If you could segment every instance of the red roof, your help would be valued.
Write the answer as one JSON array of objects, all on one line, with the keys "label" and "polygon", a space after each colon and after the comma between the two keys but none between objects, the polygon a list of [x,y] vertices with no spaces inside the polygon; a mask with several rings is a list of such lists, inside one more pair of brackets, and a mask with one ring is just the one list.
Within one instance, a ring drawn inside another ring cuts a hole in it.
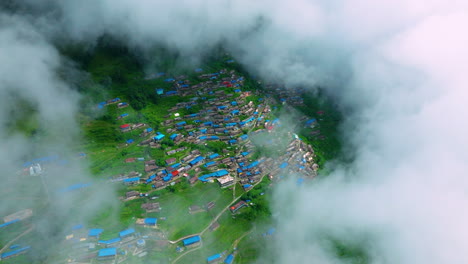
[{"label": "red roof", "polygon": [[121,125],[120,128],[127,128],[131,126],[128,124],[123,124],[125,125]]},{"label": "red roof", "polygon": [[176,170],[171,172],[172,176],[177,176],[179,172]]}]

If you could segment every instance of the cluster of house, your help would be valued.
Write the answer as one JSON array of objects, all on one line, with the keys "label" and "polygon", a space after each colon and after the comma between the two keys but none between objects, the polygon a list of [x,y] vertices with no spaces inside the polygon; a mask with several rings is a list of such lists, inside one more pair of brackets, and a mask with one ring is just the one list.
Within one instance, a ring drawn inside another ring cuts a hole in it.
[{"label": "cluster of house", "polygon": [[[147,236],[143,236],[134,229],[133,228],[129,228],[122,231],[114,238],[104,240],[99,238],[105,230],[98,228],[85,229],[83,225],[77,225],[72,227],[71,234],[66,236],[66,241],[70,242],[74,250],[69,262],[78,261],[84,261],[93,259],[104,260],[113,260],[120,256],[123,258],[129,253],[140,256],[146,255],[145,249]],[[155,227],[157,224],[157,218],[146,218],[144,219],[137,219],[137,224],[142,226]],[[167,244],[166,240],[163,241]]]},{"label": "cluster of house", "polygon": [[[236,175],[244,189],[249,189],[268,171],[271,179],[280,174],[291,163],[298,163],[288,168],[300,172],[308,173],[313,176],[318,167],[313,162],[313,151],[311,147],[299,140],[293,141],[281,158],[282,162],[268,158],[261,158],[252,162],[249,158],[250,153],[254,152],[255,148],[249,139],[249,135],[244,133],[245,128],[252,128],[256,133],[271,132],[279,122],[279,119],[269,120],[265,117],[272,109],[260,97],[258,105],[251,101],[247,102],[246,98],[251,92],[243,92],[239,89],[243,84],[244,78],[236,75],[234,71],[221,70],[220,72],[203,74],[198,77],[208,80],[191,86],[189,80],[184,80],[185,75],[166,81],[173,82],[177,94],[194,96],[186,102],[180,102],[170,109],[165,121],[160,124],[165,131],[155,131],[151,128],[145,128],[139,135],[144,138],[138,145],[148,145],[154,148],[160,148],[163,141],[172,141],[176,148],[165,151],[168,156],[184,151],[186,155],[179,159],[174,157],[166,159],[165,166],[158,166],[155,160],[144,161],[144,168],[145,176],[140,175],[130,176],[122,179],[125,184],[135,184],[142,183],[149,184],[157,190],[179,182],[181,177],[187,177],[191,185],[199,181],[205,182],[216,180],[221,187],[227,187],[237,182],[233,175]],[[183,142],[198,144],[203,144],[209,141],[222,141],[230,145],[242,144],[244,151],[235,157],[227,156],[227,149],[220,153],[209,153],[205,156],[201,155],[198,149],[191,150],[179,145]],[[279,88],[274,88],[281,98],[288,98],[289,102],[299,95],[298,90]],[[125,124],[121,126],[122,132],[145,127],[145,124]],[[178,114],[184,109],[189,109],[196,105],[200,105],[198,112],[184,115]],[[233,94],[226,94],[226,88],[237,87],[233,92],[239,92],[240,96],[234,98]],[[310,119],[304,122],[306,126],[312,126],[316,124],[316,119]],[[192,178],[186,173],[190,170],[194,170],[196,174]],[[124,162],[135,162],[138,158],[127,158]],[[132,194],[127,199],[137,197],[142,194]],[[207,169],[211,172],[202,174]]]},{"label": "cluster of house", "polygon": [[293,173],[302,179],[307,178],[314,178],[317,174],[319,166],[314,160],[315,155],[312,147],[301,140],[295,136],[293,140],[288,144],[285,154],[280,157],[274,161],[272,159],[271,169],[268,175],[271,181],[278,181],[282,179],[285,174],[289,174]]}]

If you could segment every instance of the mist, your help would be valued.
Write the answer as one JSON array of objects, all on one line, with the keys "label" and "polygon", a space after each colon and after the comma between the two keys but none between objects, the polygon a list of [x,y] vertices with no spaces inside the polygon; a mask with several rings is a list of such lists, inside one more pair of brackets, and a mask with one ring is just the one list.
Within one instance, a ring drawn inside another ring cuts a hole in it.
[{"label": "mist", "polygon": [[[293,184],[283,184],[275,193],[273,207],[280,215],[278,237],[274,254],[279,263],[340,263],[321,233],[364,246],[371,263],[467,263],[468,259],[464,249],[468,243],[467,214],[464,209],[468,201],[467,163],[468,127],[463,119],[468,113],[465,101],[468,95],[463,86],[467,83],[468,39],[463,29],[468,23],[468,4],[464,1],[381,0],[319,1],[296,0],[292,1],[124,1],[29,1],[23,0],[17,15],[5,18],[8,22],[1,32],[0,40],[2,61],[12,61],[0,68],[3,94],[10,94],[11,89],[36,105],[42,118],[53,121],[67,119],[76,112],[76,96],[57,88],[67,85],[50,77],[51,69],[62,64],[51,42],[65,40],[94,44],[102,34],[109,34],[133,47],[149,51],[154,43],[163,44],[181,53],[181,57],[196,62],[220,42],[242,64],[261,78],[289,86],[325,87],[327,93],[335,98],[343,109],[348,109],[342,129],[346,148],[355,157],[352,164],[333,167],[331,175],[316,180],[312,185],[299,188]],[[15,138],[15,150],[20,158],[27,150],[28,138]],[[29,71],[13,71],[28,64],[33,72],[43,69],[45,73],[14,78]],[[294,206],[286,210],[283,201],[293,201]],[[43,95],[54,94],[54,107],[49,107],[51,98]],[[8,99],[1,110],[12,108]],[[25,52],[31,52],[36,55],[24,57]],[[34,16],[24,16],[25,9]],[[13,157],[10,152],[0,155]]]},{"label": "mist", "polygon": [[[101,183],[95,183],[89,171],[87,162],[79,157],[82,136],[76,117],[81,96],[76,90],[74,76],[81,75],[71,62],[62,57],[56,48],[29,20],[17,15],[0,13],[0,90],[0,136],[2,140],[0,151],[1,183],[2,202],[0,206],[0,212],[3,217],[24,209],[32,209],[33,217],[22,221],[24,227],[31,227],[32,232],[43,239],[41,241],[31,240],[20,240],[16,243],[32,243],[34,260],[50,261],[51,249],[57,241],[62,241],[71,230],[72,226],[84,223],[106,206],[110,206],[115,203],[113,187],[108,185],[97,187]],[[64,191],[68,187],[77,184],[90,184],[86,190]],[[40,163],[40,169],[35,171],[30,168]],[[83,203],[83,194],[88,198],[89,203]]]}]

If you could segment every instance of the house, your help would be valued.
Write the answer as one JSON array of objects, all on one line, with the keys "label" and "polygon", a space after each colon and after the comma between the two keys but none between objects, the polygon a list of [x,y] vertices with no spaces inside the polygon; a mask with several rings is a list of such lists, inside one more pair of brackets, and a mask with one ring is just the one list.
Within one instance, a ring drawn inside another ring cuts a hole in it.
[{"label": "house", "polygon": [[205,159],[203,156],[199,156],[197,157],[191,161],[190,160],[189,165],[193,166]]},{"label": "house", "polygon": [[133,228],[129,228],[129,229],[124,230],[120,232],[119,233],[119,237],[122,238],[132,237],[134,235],[135,231]]},{"label": "house", "polygon": [[130,131],[131,127],[130,124],[124,124],[120,126],[121,131],[124,132]]},{"label": "house", "polygon": [[182,241],[184,246],[189,247],[196,246],[200,244],[201,240],[200,236],[196,235],[198,236],[193,236],[185,239]]},{"label": "house", "polygon": [[232,254],[231,254],[227,256],[224,261],[225,264],[232,264],[234,259],[234,255]]},{"label": "house", "polygon": [[171,158],[169,159],[168,159],[165,161],[167,165],[169,165],[175,163],[176,163],[177,159],[175,158]]},{"label": "house", "polygon": [[216,254],[214,255],[213,255],[207,258],[207,263],[211,264],[215,263],[219,263],[221,261],[222,257],[222,255],[220,254]]},{"label": "house", "polygon": [[216,202],[210,201],[212,202],[208,202],[205,207],[206,207],[207,212],[208,211],[212,209],[213,207],[214,209],[215,203]]},{"label": "house", "polygon": [[162,139],[166,136],[164,134],[157,134],[153,139],[157,141],[163,140]]},{"label": "house", "polygon": [[230,207],[230,211],[233,213],[235,213],[240,209],[247,206],[247,203],[246,202],[241,200],[242,201],[237,202],[237,203]]},{"label": "house", "polygon": [[5,223],[15,221],[20,221],[28,218],[32,216],[33,215],[33,211],[30,209],[23,209],[25,210],[21,210],[9,215],[5,216],[3,219]]},{"label": "house", "polygon": [[98,252],[98,259],[101,260],[106,260],[115,258],[117,254],[117,249],[115,248],[107,248],[103,249],[100,249]]},{"label": "house", "polygon": [[150,166],[145,166],[145,172],[148,173],[154,171],[158,169],[158,166],[154,165],[148,165]]},{"label": "house", "polygon": [[97,237],[95,238],[99,237],[99,235],[105,230],[101,229],[90,229],[88,233],[88,236],[91,237]]},{"label": "house", "polygon": [[227,175],[222,177],[221,177],[217,179],[221,187],[226,187],[234,184],[235,182],[233,177],[231,176]]},{"label": "house", "polygon": [[141,194],[137,191],[128,191],[130,192],[126,192],[126,197],[127,199],[135,197],[137,197]]},{"label": "house", "polygon": [[150,161],[146,161],[144,162],[145,166],[149,166],[156,165],[156,161],[154,160],[148,160]]},{"label": "house", "polygon": [[122,103],[118,103],[117,106],[119,108],[124,108],[129,106],[128,103],[124,102],[120,102]]},{"label": "house", "polygon": [[123,180],[124,184],[130,184],[128,185],[134,184],[139,182],[140,178],[141,177],[135,177],[131,178],[128,178]]},{"label": "house", "polygon": [[215,161],[209,161],[211,162],[207,162],[204,166],[204,167],[208,168],[216,165],[218,163]]},{"label": "house", "polygon": [[144,220],[144,224],[148,226],[156,226],[157,224],[157,218],[145,218]]},{"label": "house", "polygon": [[107,240],[99,240],[98,243],[103,246],[108,247],[115,244],[119,243],[121,240],[121,238],[119,237],[116,238]]},{"label": "house", "polygon": [[136,161],[136,158],[127,158],[126,160],[125,158],[125,163],[132,163]]}]

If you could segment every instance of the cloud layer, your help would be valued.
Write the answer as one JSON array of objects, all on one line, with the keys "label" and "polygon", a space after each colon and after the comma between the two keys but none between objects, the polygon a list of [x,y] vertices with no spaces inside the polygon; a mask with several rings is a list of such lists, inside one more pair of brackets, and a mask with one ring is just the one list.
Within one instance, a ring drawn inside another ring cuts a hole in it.
[{"label": "cloud layer", "polygon": [[[298,0],[290,1],[271,0],[249,1],[143,1],[110,0],[92,1],[26,1],[22,3],[42,15],[32,18],[39,32],[49,38],[64,36],[73,40],[91,43],[104,33],[112,34],[139,48],[148,49],[156,42],[170,46],[190,58],[206,52],[217,43],[223,43],[239,61],[264,78],[283,82],[287,85],[326,86],[342,105],[350,109],[343,128],[349,146],[356,154],[356,162],[344,169],[337,169],[326,179],[298,191],[291,185],[277,192],[277,211],[283,208],[281,200],[295,201],[294,206],[281,221],[279,250],[275,252],[280,263],[301,263],[306,262],[337,263],[330,251],[315,234],[326,231],[342,238],[366,237],[371,245],[367,249],[373,263],[467,263],[468,257],[464,250],[468,244],[467,215],[464,209],[467,203],[467,126],[465,120],[468,110],[465,104],[468,63],[468,38],[464,33],[468,20],[468,4],[464,1],[381,0],[317,1]],[[0,44],[12,49],[12,54],[30,52],[39,55],[27,57],[34,61],[22,62],[20,55],[12,60],[13,65],[27,65],[40,69],[57,63],[57,54],[51,47],[38,50],[27,41],[18,48],[10,47],[12,43],[25,42],[14,37],[19,31],[11,26],[1,32]],[[45,114],[52,110],[42,102],[45,93],[62,95],[59,90],[48,88],[37,95],[37,104]],[[27,75],[23,80],[35,83],[37,75]],[[18,90],[22,93],[37,93],[38,89]],[[12,70],[4,66],[0,69],[3,76]],[[40,75],[43,81],[48,81],[47,73]],[[53,8],[42,9],[45,3]]]}]

